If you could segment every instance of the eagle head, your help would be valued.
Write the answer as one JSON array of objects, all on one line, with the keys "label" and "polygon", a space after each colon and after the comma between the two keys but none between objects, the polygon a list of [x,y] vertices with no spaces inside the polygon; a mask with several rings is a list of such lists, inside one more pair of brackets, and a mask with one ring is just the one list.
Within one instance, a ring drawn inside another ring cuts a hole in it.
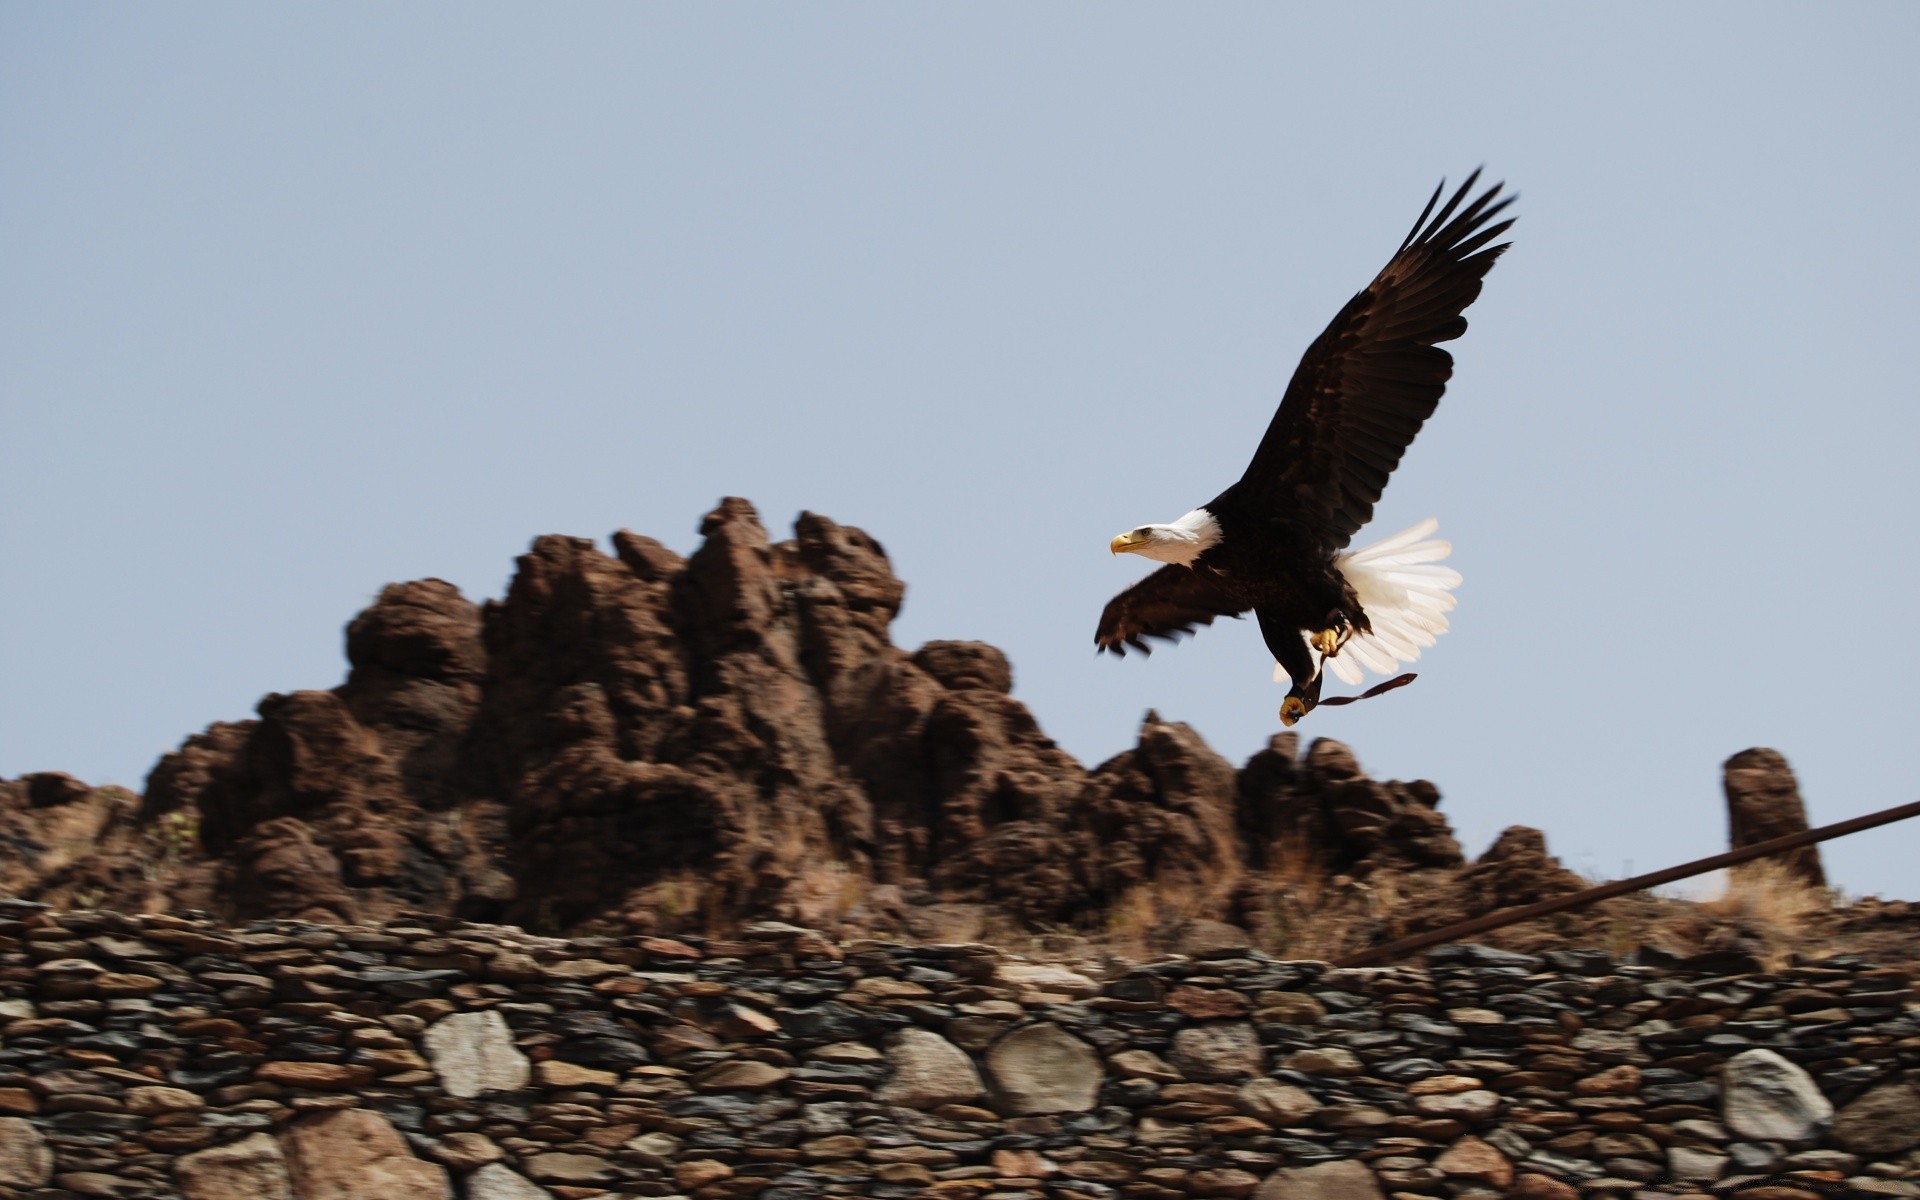
[{"label": "eagle head", "polygon": [[1220,524],[1205,508],[1194,510],[1172,523],[1143,525],[1117,535],[1109,542],[1112,553],[1136,553],[1162,562],[1190,565],[1205,551],[1221,540]]}]

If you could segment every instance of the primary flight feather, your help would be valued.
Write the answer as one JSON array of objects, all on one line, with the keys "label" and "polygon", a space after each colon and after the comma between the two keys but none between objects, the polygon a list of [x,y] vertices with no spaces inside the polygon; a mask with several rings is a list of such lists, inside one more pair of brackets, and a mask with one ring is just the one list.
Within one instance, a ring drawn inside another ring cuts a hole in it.
[{"label": "primary flight feather", "polygon": [[1146,638],[1176,639],[1221,616],[1254,612],[1277,669],[1293,683],[1279,715],[1290,726],[1318,703],[1323,668],[1350,683],[1360,683],[1363,667],[1384,675],[1413,658],[1445,628],[1460,575],[1438,563],[1450,550],[1446,542],[1431,539],[1433,520],[1355,552],[1345,547],[1368,521],[1391,473],[1444,392],[1454,361],[1438,344],[1458,338],[1468,327],[1462,312],[1478,297],[1485,275],[1509,243],[1495,241],[1513,224],[1499,183],[1472,198],[1478,170],[1441,205],[1444,183],[1435,192],[1399,249],[1369,285],[1353,297],[1306,351],[1243,477],[1218,496],[1171,523],[1139,526],[1112,539],[1113,553],[1136,553],[1168,564],[1118,595],[1104,609],[1096,635],[1097,647],[1123,656],[1129,646],[1148,653]]}]

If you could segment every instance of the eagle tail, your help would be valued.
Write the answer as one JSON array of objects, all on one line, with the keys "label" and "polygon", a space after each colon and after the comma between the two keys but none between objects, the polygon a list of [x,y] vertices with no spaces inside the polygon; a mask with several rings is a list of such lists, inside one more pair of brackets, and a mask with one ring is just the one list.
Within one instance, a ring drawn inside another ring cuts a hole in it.
[{"label": "eagle tail", "polygon": [[[1372,627],[1371,633],[1355,634],[1327,664],[1334,675],[1351,686],[1363,682],[1363,669],[1385,677],[1394,674],[1402,664],[1411,663],[1449,627],[1447,614],[1457,603],[1451,591],[1463,581],[1459,572],[1440,564],[1451,552],[1450,542],[1430,537],[1437,529],[1437,520],[1430,518],[1413,527],[1368,546],[1338,555],[1336,565],[1355,591]],[[1275,681],[1286,681],[1285,673],[1276,667]]]}]

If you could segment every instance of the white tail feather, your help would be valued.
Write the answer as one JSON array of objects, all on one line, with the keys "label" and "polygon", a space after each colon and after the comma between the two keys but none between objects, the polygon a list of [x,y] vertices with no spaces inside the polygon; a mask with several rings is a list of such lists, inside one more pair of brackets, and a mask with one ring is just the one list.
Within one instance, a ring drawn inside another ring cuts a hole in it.
[{"label": "white tail feather", "polygon": [[[1384,677],[1394,674],[1400,665],[1412,663],[1450,626],[1446,615],[1457,603],[1450,591],[1462,582],[1461,574],[1451,568],[1433,565],[1450,555],[1450,542],[1429,538],[1437,529],[1437,520],[1430,518],[1406,530],[1365,547],[1338,555],[1336,565],[1355,591],[1373,632],[1354,636],[1326,666],[1343,682],[1355,686],[1364,680],[1363,668]],[[1287,673],[1276,664],[1274,677],[1277,682],[1288,682]],[[1309,646],[1318,669],[1321,656]]]}]

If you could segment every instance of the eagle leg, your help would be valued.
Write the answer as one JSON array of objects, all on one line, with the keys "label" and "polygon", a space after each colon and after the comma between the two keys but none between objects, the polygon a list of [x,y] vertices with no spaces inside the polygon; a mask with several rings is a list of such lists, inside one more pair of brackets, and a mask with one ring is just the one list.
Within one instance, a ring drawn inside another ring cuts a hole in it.
[{"label": "eagle leg", "polygon": [[1279,716],[1283,726],[1292,727],[1319,703],[1319,696],[1324,675],[1316,672],[1305,685],[1295,683],[1290,689],[1279,710]]},{"label": "eagle leg", "polygon": [[1276,609],[1256,609],[1255,613],[1268,648],[1293,683],[1280,709],[1280,718],[1284,726],[1292,726],[1318,704],[1323,676],[1310,655],[1297,625]]},{"label": "eagle leg", "polygon": [[1335,608],[1326,619],[1326,627],[1311,635],[1310,640],[1315,649],[1325,658],[1334,658],[1357,631],[1355,625],[1343,610]]}]

